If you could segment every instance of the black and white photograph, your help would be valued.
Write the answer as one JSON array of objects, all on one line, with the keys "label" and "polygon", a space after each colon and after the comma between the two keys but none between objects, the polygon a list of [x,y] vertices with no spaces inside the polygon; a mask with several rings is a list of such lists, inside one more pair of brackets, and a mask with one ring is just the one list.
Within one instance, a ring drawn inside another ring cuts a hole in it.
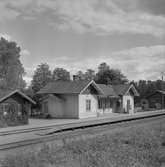
[{"label": "black and white photograph", "polygon": [[165,0],[0,0],[0,167],[165,167]]}]

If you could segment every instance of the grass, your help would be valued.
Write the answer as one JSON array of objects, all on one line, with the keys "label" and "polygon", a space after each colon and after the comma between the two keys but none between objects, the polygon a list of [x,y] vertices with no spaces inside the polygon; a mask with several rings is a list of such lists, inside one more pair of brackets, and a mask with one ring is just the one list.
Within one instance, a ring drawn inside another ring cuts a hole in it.
[{"label": "grass", "polygon": [[69,167],[161,167],[165,166],[165,120],[162,121],[146,124],[135,127],[130,128],[120,133],[119,132],[111,134],[102,135],[92,138],[85,140],[74,141],[67,143],[62,147],[56,147],[52,145],[44,144],[41,149],[42,150],[21,153],[14,155],[7,156],[2,163],[2,167],[60,167],[64,166]]}]

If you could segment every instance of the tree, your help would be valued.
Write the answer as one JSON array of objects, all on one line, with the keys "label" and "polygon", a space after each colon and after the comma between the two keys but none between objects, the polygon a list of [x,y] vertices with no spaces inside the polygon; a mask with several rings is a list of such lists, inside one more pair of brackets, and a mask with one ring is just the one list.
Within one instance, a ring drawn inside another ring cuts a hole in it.
[{"label": "tree", "polygon": [[104,72],[105,71],[110,70],[109,64],[108,66],[104,61],[103,63],[101,63],[98,67],[98,71],[100,72]]},{"label": "tree", "polygon": [[25,87],[26,85],[24,79],[23,81],[23,76],[25,73],[23,66],[20,60],[20,54],[21,50],[19,46],[16,43],[16,42],[11,41],[11,42],[3,38],[1,38],[0,41],[0,87],[3,89],[21,89]]},{"label": "tree", "polygon": [[91,69],[87,69],[87,71],[85,73],[81,71],[79,71],[75,74],[77,75],[74,75],[74,80],[94,80],[96,76],[95,73],[95,71]]},{"label": "tree", "polygon": [[89,69],[85,72],[84,76],[86,80],[94,80],[96,76],[95,71],[91,69]]},{"label": "tree", "polygon": [[157,90],[165,90],[165,82],[161,80],[153,81],[140,80],[140,81],[135,84],[138,86],[136,86],[140,94],[140,99],[145,98],[153,93]]},{"label": "tree", "polygon": [[32,81],[32,88],[35,94],[37,92],[42,88],[53,79],[52,78],[51,72],[49,68],[49,65],[45,63],[43,63],[39,65],[38,66],[34,73]]},{"label": "tree", "polygon": [[53,80],[61,80],[65,81],[66,80],[70,80],[70,73],[66,70],[62,68],[55,68],[53,72]]},{"label": "tree", "polygon": [[98,73],[96,75],[96,82],[100,84],[123,84],[128,82],[127,77],[126,79],[126,75],[125,77],[124,74],[122,74],[120,70],[116,69],[110,69],[110,67],[105,63],[101,63],[98,68]]},{"label": "tree", "polygon": [[77,80],[75,81],[79,80],[82,81],[80,80],[85,80],[85,75],[82,71],[78,71],[74,76],[74,80]]}]

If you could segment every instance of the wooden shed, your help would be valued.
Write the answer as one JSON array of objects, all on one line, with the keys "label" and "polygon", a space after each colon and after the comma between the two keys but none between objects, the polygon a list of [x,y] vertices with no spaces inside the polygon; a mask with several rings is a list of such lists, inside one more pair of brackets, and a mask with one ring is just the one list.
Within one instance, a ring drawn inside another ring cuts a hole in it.
[{"label": "wooden shed", "polygon": [[149,106],[151,108],[157,108],[158,109],[165,108],[165,91],[159,90],[156,91],[150,95],[145,98],[148,100]]},{"label": "wooden shed", "polygon": [[30,98],[20,91],[19,90],[9,91],[4,91],[0,90],[0,127],[13,126],[25,124],[29,123],[28,122],[29,115],[31,112],[31,105],[35,105],[36,103]]}]

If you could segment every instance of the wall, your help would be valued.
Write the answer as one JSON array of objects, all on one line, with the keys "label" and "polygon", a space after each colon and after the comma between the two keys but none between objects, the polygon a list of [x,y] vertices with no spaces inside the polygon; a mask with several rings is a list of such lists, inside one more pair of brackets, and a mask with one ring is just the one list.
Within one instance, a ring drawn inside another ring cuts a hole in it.
[{"label": "wall", "polygon": [[52,96],[49,97],[48,106],[49,113],[52,117],[57,118],[63,118],[64,116],[64,101],[61,100],[56,98],[56,97],[52,95]]},{"label": "wall", "polygon": [[127,100],[130,100],[130,108],[129,113],[132,114],[134,113],[134,97],[130,95],[127,95],[123,96],[123,107],[125,110],[126,113],[127,111]]},{"label": "wall", "polygon": [[79,110],[78,103],[78,94],[68,94],[70,95],[65,94],[65,95],[60,96],[65,100],[64,105],[64,118],[78,118],[78,108]]},{"label": "wall", "polygon": [[78,95],[76,94],[64,94],[62,95],[58,95],[58,97],[54,96],[55,95],[50,95],[45,99],[42,102],[42,112],[45,113],[45,111],[43,111],[43,103],[46,102],[48,103],[48,114],[49,114],[54,118],[78,118]]},{"label": "wall", "polygon": [[[90,94],[80,94],[79,97],[79,118],[97,117],[95,116],[97,116],[98,103],[97,96]],[[91,100],[91,111],[86,111],[86,100]]]}]

